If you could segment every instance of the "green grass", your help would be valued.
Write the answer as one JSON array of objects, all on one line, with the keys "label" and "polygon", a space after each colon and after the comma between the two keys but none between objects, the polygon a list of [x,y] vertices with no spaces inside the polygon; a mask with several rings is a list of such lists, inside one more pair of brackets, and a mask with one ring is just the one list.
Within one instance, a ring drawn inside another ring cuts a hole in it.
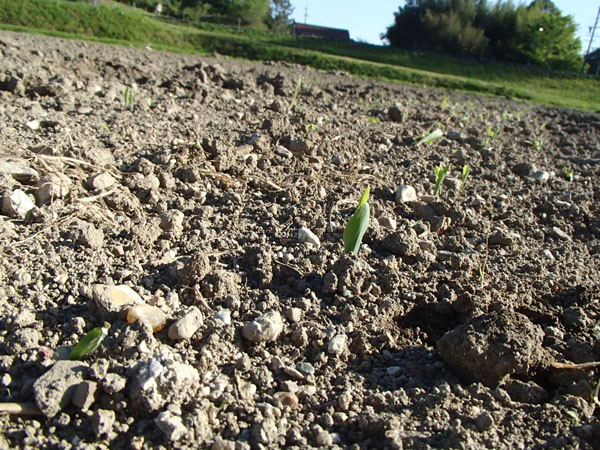
[{"label": "green grass", "polygon": [[180,25],[159,19],[143,11],[115,2],[106,2],[100,6],[94,6],[86,2],[59,0],[0,0],[0,27],[7,29],[143,47],[150,43],[154,49],[205,54],[213,52],[253,60],[280,60],[307,65],[324,70],[341,70],[357,76],[491,95],[503,96],[530,101],[534,103],[597,111],[600,104],[600,81],[574,74],[553,73],[493,63],[483,64],[473,61],[456,59],[432,54],[412,52],[360,43],[334,43],[312,38],[301,38],[258,30],[251,30],[212,24]]}]

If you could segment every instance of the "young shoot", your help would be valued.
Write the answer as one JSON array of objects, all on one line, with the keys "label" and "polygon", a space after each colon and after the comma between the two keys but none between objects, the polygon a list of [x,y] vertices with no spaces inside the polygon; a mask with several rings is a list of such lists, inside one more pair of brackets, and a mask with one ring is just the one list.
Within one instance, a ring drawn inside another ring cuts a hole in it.
[{"label": "young shoot", "polygon": [[568,182],[572,182],[574,178],[574,174],[572,169],[568,167],[564,167],[564,174],[565,178]]},{"label": "young shoot", "polygon": [[317,129],[318,129],[316,124],[310,123],[307,126],[307,130],[312,131],[317,131]]},{"label": "young shoot", "polygon": [[302,75],[299,75],[296,86],[295,91],[293,95],[291,104],[290,105],[289,110],[293,109],[295,105],[302,88]]},{"label": "young shoot", "polygon": [[129,86],[128,85],[125,89],[124,96],[124,102],[125,108],[129,110],[133,110],[134,104],[134,96],[133,92]]},{"label": "young shoot", "polygon": [[422,138],[418,141],[416,145],[417,147],[424,143],[424,144],[429,145],[436,140],[443,136],[443,132],[439,129],[435,129],[427,134]]},{"label": "young shoot", "polygon": [[470,170],[468,165],[464,165],[462,170],[461,179],[462,183],[464,184],[469,174]]},{"label": "young shoot", "polygon": [[490,126],[492,125],[488,125],[487,128],[487,134],[484,146],[487,146],[489,142],[493,143],[495,140],[499,131],[499,127],[498,126],[495,130]]},{"label": "young shoot", "polygon": [[382,121],[376,117],[371,116],[367,116],[367,120],[372,123],[377,124],[378,124]]},{"label": "young shoot", "polygon": [[355,211],[349,220],[344,230],[343,236],[344,242],[344,249],[345,253],[352,253],[357,254],[361,246],[362,239],[368,227],[370,214],[368,202],[368,199],[370,191],[370,186],[368,185],[362,195]]},{"label": "young shoot", "polygon": [[67,358],[69,360],[81,360],[85,356],[96,350],[108,333],[110,326],[109,322],[105,322],[103,326],[95,328],[85,335],[71,351]]},{"label": "young shoot", "polygon": [[446,164],[445,166],[440,163],[435,169],[434,167],[436,180],[435,181],[435,186],[434,195],[439,196],[441,192],[442,186],[443,181],[447,175],[450,169],[451,165],[450,163]]}]

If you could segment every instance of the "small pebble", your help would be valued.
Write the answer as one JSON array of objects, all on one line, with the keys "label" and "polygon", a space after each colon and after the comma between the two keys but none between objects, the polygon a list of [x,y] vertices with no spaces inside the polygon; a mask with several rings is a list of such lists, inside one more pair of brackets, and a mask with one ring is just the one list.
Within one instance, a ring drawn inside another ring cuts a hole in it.
[{"label": "small pebble", "polygon": [[224,309],[218,311],[213,315],[214,319],[218,320],[222,322],[226,325],[230,325],[231,323],[231,314],[229,310]]},{"label": "small pebble", "polygon": [[242,333],[243,337],[253,342],[263,342],[276,340],[279,335],[283,330],[283,321],[279,312],[271,311],[266,313],[257,319],[245,325],[242,329]]},{"label": "small pebble", "polygon": [[305,227],[301,227],[298,231],[298,240],[303,243],[307,243],[311,244],[317,248],[319,248],[321,244],[320,245],[320,240],[312,231]]},{"label": "small pebble", "polygon": [[328,344],[328,353],[335,355],[338,355],[344,352],[344,348],[345,350],[347,338],[345,334],[337,334]]},{"label": "small pebble", "polygon": [[416,191],[414,187],[409,185],[400,185],[397,189],[395,195],[395,202],[398,204],[417,201],[417,196]]},{"label": "small pebble", "polygon": [[203,323],[203,316],[201,311],[196,306],[192,306],[182,317],[171,325],[168,331],[168,337],[172,340],[185,340],[190,339]]}]

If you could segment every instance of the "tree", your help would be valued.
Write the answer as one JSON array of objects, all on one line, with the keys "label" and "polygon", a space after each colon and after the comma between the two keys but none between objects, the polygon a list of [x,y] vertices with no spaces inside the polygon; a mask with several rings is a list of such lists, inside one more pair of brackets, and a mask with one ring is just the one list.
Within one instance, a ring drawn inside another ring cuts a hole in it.
[{"label": "tree", "polygon": [[292,14],[294,9],[291,4],[289,0],[271,0],[270,3],[270,27],[275,31],[283,32],[288,30],[291,24],[291,20],[290,18]]},{"label": "tree", "polygon": [[448,52],[457,55],[473,55],[484,54],[500,60],[521,63],[527,63],[559,69],[577,70],[583,61],[579,53],[581,46],[580,41],[575,36],[576,26],[571,16],[564,16],[551,0],[534,0],[528,6],[522,5],[516,6],[510,1],[498,0],[494,6],[488,7],[487,0],[423,0],[418,7],[403,7],[395,15],[394,25],[389,26],[384,36],[392,46]]}]

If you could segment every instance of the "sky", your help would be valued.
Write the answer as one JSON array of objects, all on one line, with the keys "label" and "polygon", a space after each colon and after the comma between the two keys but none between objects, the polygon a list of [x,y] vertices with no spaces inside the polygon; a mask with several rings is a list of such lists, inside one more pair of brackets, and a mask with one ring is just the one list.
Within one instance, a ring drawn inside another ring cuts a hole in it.
[{"label": "sky", "polygon": [[[349,30],[351,39],[364,41],[381,46],[380,34],[385,32],[386,28],[394,22],[394,12],[398,11],[398,7],[405,4],[405,0],[291,0],[294,11],[292,17],[297,23],[304,23],[306,13],[306,23],[316,25],[347,29]],[[586,52],[591,34],[589,28],[593,27],[600,4],[600,0],[553,0],[554,4],[565,14],[573,16],[578,27],[577,35],[582,40],[582,52]],[[592,46],[592,50],[600,46],[600,22]],[[518,0],[514,0],[515,5],[521,2]],[[490,4],[496,1],[491,0]]]}]

